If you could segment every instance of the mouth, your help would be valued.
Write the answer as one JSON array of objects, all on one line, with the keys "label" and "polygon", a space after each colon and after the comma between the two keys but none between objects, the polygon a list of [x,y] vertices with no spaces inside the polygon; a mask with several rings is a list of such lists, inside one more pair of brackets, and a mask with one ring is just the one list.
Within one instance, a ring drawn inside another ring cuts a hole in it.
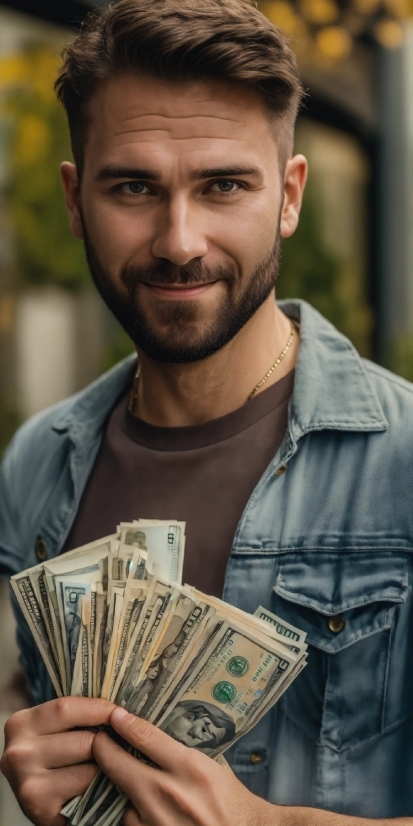
[{"label": "mouth", "polygon": [[215,281],[191,285],[185,284],[158,285],[142,282],[146,288],[150,290],[155,295],[159,297],[171,300],[183,300],[196,298],[208,291],[218,282]]}]

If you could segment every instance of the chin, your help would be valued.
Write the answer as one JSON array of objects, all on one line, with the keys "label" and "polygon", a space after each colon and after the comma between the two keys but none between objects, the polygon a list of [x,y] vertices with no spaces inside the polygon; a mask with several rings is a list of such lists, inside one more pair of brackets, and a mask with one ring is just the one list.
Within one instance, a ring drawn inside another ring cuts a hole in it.
[{"label": "chin", "polygon": [[162,332],[162,335],[156,335],[155,331],[151,332],[150,336],[137,335],[134,339],[135,345],[146,353],[151,359],[164,363],[189,363],[202,360],[212,355],[218,349],[220,349],[221,343],[207,336],[203,337],[198,331],[200,330],[185,333],[170,331],[168,333]]}]

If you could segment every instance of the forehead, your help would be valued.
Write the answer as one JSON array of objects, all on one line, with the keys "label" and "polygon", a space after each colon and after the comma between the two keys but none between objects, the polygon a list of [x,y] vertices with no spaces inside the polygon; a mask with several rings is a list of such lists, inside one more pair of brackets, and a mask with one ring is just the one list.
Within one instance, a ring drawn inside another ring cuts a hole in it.
[{"label": "forehead", "polygon": [[269,148],[275,151],[268,112],[260,96],[253,91],[217,81],[174,83],[125,73],[114,77],[99,86],[90,104],[89,112],[90,116],[86,154],[100,161],[110,155],[111,161],[126,161],[125,155],[133,154],[136,149],[147,155],[171,153],[177,155],[216,153],[230,154],[234,150],[255,153]]}]

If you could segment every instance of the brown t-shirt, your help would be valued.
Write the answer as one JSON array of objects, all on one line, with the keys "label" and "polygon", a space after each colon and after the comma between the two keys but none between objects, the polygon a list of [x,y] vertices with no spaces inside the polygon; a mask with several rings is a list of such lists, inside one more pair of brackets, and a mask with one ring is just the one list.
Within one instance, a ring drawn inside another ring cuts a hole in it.
[{"label": "brown t-shirt", "polygon": [[288,402],[293,389],[294,371],[256,396],[234,412],[200,425],[172,428],[162,428],[151,425],[135,417],[128,411],[128,398],[124,396],[111,413],[98,455],[85,489],[76,518],[64,547],[66,551],[114,532],[118,523],[139,518],[152,519],[178,519],[186,522],[186,541],[183,580],[209,594],[221,597],[227,564],[237,526],[250,496],[283,440],[286,431]]}]

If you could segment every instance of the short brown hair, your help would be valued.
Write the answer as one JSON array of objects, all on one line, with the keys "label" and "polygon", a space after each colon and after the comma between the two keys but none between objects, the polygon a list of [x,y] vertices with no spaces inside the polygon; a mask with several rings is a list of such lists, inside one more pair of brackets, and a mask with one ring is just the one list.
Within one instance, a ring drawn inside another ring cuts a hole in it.
[{"label": "short brown hair", "polygon": [[122,0],[106,8],[97,10],[88,15],[78,36],[63,52],[63,65],[55,86],[57,93],[67,112],[75,161],[81,172],[83,163],[83,151],[88,123],[87,105],[99,83],[117,74],[134,72],[163,80],[180,82],[213,79],[246,87],[258,93],[264,101],[272,118],[276,123],[282,154],[292,146],[295,119],[303,92],[296,59],[285,37],[257,8],[253,0]]}]

